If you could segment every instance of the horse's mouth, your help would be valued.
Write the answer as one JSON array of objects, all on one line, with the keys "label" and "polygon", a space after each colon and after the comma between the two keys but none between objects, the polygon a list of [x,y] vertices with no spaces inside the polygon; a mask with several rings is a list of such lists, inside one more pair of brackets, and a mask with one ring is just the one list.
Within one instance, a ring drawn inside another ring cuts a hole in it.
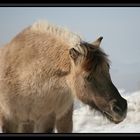
[{"label": "horse's mouth", "polygon": [[109,120],[113,121],[113,118],[111,114],[107,112],[103,111],[105,112],[103,112],[105,115]]},{"label": "horse's mouth", "polygon": [[117,121],[113,119],[113,116],[109,113],[104,111],[103,113],[105,114],[105,115],[110,121],[115,123],[116,124],[120,123],[122,121]]}]

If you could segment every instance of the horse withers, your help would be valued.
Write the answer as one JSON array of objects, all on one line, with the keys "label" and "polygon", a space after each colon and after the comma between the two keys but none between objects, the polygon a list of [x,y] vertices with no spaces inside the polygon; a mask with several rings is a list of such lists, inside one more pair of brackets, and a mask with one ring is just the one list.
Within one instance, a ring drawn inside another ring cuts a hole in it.
[{"label": "horse withers", "polygon": [[106,55],[100,47],[102,36],[92,43],[82,40],[80,36],[65,29],[45,22],[38,22],[26,28],[21,32],[2,48],[0,48],[0,124],[2,128],[2,132],[17,133],[45,133],[54,132],[54,128],[56,128],[58,133],[68,133],[72,132],[73,123],[72,119],[74,98],[76,97],[84,103],[89,105],[89,106],[98,110],[110,120],[115,123],[119,123],[125,119],[127,111],[127,102],[120,94],[112,82],[109,71],[109,61]]}]

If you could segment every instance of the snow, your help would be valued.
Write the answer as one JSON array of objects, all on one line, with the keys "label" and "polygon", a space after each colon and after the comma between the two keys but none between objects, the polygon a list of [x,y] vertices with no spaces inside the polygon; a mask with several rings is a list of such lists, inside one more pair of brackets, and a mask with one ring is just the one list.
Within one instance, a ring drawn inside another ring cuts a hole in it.
[{"label": "snow", "polygon": [[91,110],[89,106],[85,105],[79,101],[77,99],[75,102],[73,118],[73,133],[139,133],[140,131],[140,91],[139,91],[132,93],[125,93],[125,90],[120,90],[121,95],[126,99],[127,99],[128,105],[128,111],[127,116],[125,119],[125,120],[118,124],[115,124],[111,122],[104,117],[103,117],[101,113],[93,109]]}]

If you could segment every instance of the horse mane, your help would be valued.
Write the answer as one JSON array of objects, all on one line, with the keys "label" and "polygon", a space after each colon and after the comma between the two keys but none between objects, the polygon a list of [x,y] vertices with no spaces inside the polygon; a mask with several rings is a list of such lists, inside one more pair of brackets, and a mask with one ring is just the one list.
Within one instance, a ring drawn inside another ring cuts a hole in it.
[{"label": "horse mane", "polygon": [[31,24],[30,30],[33,31],[40,33],[46,33],[50,35],[51,36],[55,37],[68,43],[70,45],[68,46],[75,47],[78,43],[79,45],[81,41],[81,37],[77,34],[68,30],[66,27],[57,26],[57,25],[50,23],[46,21],[41,20],[36,22],[32,25]]},{"label": "horse mane", "polygon": [[79,52],[86,57],[86,61],[85,62],[84,67],[86,70],[90,70],[92,68],[97,69],[98,72],[98,69],[101,69],[101,65],[105,62],[109,64],[109,60],[108,60],[107,56],[101,48],[94,48],[94,46],[93,45],[82,40],[82,38],[77,34],[68,30],[67,28],[58,26],[53,24],[46,21],[41,20],[32,24],[27,30],[33,32],[40,34],[46,34],[53,37],[63,41],[68,44],[69,48],[67,49],[74,48]]},{"label": "horse mane", "polygon": [[64,41],[68,43],[67,44],[71,47],[69,49],[73,47],[74,48],[79,52],[86,57],[86,62],[85,60],[84,68],[87,70],[93,69],[97,71],[101,71],[99,70],[103,67],[100,67],[104,64],[102,63],[107,63],[109,66],[109,62],[110,62],[107,57],[107,55],[100,47],[98,48],[93,48],[95,47],[91,44],[83,41],[79,35],[70,31],[66,28],[55,25],[50,23],[46,21],[37,21],[32,25],[30,29],[31,31],[35,31],[39,33],[46,33],[50,35],[51,36],[55,37]]}]

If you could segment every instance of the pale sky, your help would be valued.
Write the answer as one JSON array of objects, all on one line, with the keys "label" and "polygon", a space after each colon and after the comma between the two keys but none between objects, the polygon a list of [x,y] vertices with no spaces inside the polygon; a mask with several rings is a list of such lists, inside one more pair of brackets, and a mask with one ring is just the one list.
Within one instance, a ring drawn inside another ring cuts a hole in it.
[{"label": "pale sky", "polygon": [[101,46],[108,55],[111,62],[111,66],[110,73],[113,81],[117,88],[124,89],[128,92],[134,91],[140,89],[140,7],[26,7],[0,7],[0,45],[4,44],[8,42],[18,33],[26,27],[30,25],[34,22],[38,20],[43,19],[55,24],[69,28],[71,31],[79,33],[83,37],[85,41],[94,41],[97,37],[102,36],[104,37]]}]

